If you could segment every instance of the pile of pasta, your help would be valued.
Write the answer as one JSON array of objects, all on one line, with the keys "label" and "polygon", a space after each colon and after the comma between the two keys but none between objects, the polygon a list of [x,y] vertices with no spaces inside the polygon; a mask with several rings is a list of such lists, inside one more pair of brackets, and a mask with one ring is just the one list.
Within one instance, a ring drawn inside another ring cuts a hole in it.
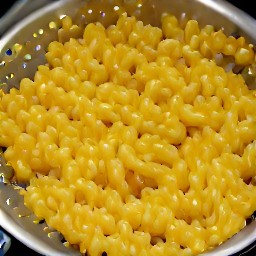
[{"label": "pile of pasta", "polygon": [[[243,77],[216,60],[216,53],[233,60],[236,65],[245,66],[256,62],[253,47],[242,37],[226,36],[223,30],[216,30],[210,24],[201,28],[196,20],[188,20],[183,27],[173,14],[163,14],[161,27],[154,27],[124,13],[115,24],[107,27],[98,22],[86,24],[81,38],[72,38],[66,42],[55,41],[50,43],[46,54],[47,64],[39,66],[33,80],[28,78],[22,79],[19,89],[12,88],[9,93],[2,93],[0,104],[0,145],[5,148],[4,156],[14,169],[17,181],[28,183],[27,189],[22,190],[26,206],[51,227],[59,231],[70,244],[78,248],[82,254],[95,256],[106,254],[110,256],[118,255],[155,256],[169,255],[173,256],[196,255],[214,248],[241,230],[246,224],[246,220],[256,209],[256,188],[254,180],[256,173],[256,90],[249,90]],[[62,21],[66,30],[74,29],[71,18],[67,16]]]}]

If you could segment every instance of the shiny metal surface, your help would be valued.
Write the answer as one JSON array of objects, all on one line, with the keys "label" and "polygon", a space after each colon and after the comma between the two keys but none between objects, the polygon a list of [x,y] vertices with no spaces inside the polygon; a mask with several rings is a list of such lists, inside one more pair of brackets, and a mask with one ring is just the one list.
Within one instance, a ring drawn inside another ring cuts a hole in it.
[{"label": "shiny metal surface", "polygon": [[[49,22],[57,20],[63,15],[68,15],[75,17],[82,1],[80,0],[59,0],[46,6],[31,14],[15,25],[4,34],[0,41],[0,84],[4,90],[8,91],[13,86],[18,87],[20,79],[24,77],[32,77],[38,65],[45,62],[44,56],[48,43],[57,38],[57,29],[49,29]],[[150,23],[154,25],[159,25],[159,18],[161,13],[166,12],[171,12],[179,17],[185,13],[188,17],[195,18],[199,21],[201,25],[211,24],[218,28],[223,28],[226,34],[236,33],[245,36],[251,43],[256,44],[256,21],[245,13],[233,6],[229,3],[222,0],[145,0],[151,12],[150,15],[146,12],[140,14],[134,13],[146,23]],[[35,225],[36,217],[23,207],[23,199],[13,185],[8,184],[8,179],[3,177],[3,170],[0,165],[0,214],[1,226],[23,243],[34,250],[44,255],[58,256],[71,255],[79,255],[79,253],[63,246],[60,235],[56,234],[49,240],[49,234],[55,232],[46,227],[45,223]],[[211,252],[201,254],[205,256],[226,256],[237,252],[252,243],[256,238],[256,222],[254,221],[232,238],[215,249]],[[16,44],[25,45],[26,47],[17,53],[10,56],[6,53]],[[44,33],[36,37],[32,35],[40,29],[43,29]],[[25,57],[28,54],[32,55],[28,61]],[[37,45],[41,49],[34,51]],[[132,2],[132,0],[124,2]]]},{"label": "shiny metal surface", "polygon": [[25,17],[31,13],[32,12],[45,5],[50,3],[54,1],[52,0],[36,0],[38,1],[30,0],[17,0],[10,8],[0,19],[0,25],[1,23],[0,30],[0,35],[2,34],[21,19]]}]

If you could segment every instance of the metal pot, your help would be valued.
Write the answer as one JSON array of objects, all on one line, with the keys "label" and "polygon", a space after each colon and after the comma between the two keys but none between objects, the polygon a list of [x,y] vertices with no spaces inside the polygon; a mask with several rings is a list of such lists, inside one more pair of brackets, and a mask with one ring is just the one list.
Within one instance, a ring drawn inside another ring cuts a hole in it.
[{"label": "metal pot", "polygon": [[[7,90],[12,87],[17,87],[21,78],[26,77],[32,77],[38,65],[45,62],[44,55],[47,44],[51,41],[57,38],[57,29],[49,28],[49,22],[58,20],[61,15],[69,15],[74,18],[83,1],[78,0],[59,0],[51,3],[33,12],[5,32],[0,41],[0,89]],[[150,7],[152,11],[149,16],[144,13],[138,17],[146,23],[158,25],[160,13],[169,11],[178,16],[182,16],[185,12],[189,17],[197,19],[202,25],[211,24],[217,28],[223,28],[226,34],[236,33],[243,36],[252,43],[256,45],[256,21],[250,16],[224,0],[148,0],[147,3]],[[49,234],[55,231],[44,232],[45,225],[39,227],[33,224],[34,216],[30,213],[28,218],[20,218],[18,212],[13,210],[16,206],[24,211],[23,202],[23,198],[19,196],[13,185],[7,184],[3,180],[0,183],[0,212],[1,226],[24,244],[39,253],[46,255],[80,255],[77,251],[64,247],[61,241],[61,237],[57,233],[49,239]],[[252,243],[256,240],[256,222],[253,221],[233,237],[216,248],[213,251],[202,254],[202,256],[225,256],[234,254],[240,251]],[[14,52],[10,52],[14,45],[26,45],[20,51]],[[8,201],[11,197],[13,203],[2,203]],[[134,0],[126,1],[122,1],[129,4]],[[0,175],[2,169],[0,164]]]}]

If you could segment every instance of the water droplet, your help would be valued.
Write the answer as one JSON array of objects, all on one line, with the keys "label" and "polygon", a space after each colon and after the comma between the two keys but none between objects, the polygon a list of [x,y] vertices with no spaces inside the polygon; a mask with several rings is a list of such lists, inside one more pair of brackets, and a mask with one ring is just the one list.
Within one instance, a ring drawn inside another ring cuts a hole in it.
[{"label": "water droplet", "polygon": [[23,68],[25,69],[27,67],[27,63],[24,62],[22,65]]},{"label": "water droplet", "polygon": [[88,12],[88,14],[92,14],[93,10],[92,12],[92,9],[89,9]]},{"label": "water droplet", "polygon": [[38,36],[37,33],[33,33],[33,37],[36,38]]},{"label": "water droplet", "polygon": [[0,62],[0,67],[4,67],[5,65],[5,61],[1,61],[3,62]]}]

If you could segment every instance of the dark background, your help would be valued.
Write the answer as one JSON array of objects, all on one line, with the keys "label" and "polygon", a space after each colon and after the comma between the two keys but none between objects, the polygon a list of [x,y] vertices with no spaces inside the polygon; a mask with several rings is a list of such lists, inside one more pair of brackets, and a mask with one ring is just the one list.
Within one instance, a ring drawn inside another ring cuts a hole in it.
[{"label": "dark background", "polygon": [[[18,241],[13,237],[9,234],[12,240],[12,244],[6,255],[7,256],[14,256],[18,255],[27,256],[37,256],[41,255],[31,250]],[[250,15],[256,19],[256,8],[253,7],[254,1],[252,0],[230,0],[227,2],[229,2],[246,12]],[[5,1],[2,0],[0,4],[0,16],[1,16],[13,5],[15,1],[11,0]],[[242,255],[245,256],[245,255],[256,256],[256,244],[254,244],[242,252],[241,252],[235,255],[236,256]],[[37,1],[39,0],[35,0],[33,1]]]}]

